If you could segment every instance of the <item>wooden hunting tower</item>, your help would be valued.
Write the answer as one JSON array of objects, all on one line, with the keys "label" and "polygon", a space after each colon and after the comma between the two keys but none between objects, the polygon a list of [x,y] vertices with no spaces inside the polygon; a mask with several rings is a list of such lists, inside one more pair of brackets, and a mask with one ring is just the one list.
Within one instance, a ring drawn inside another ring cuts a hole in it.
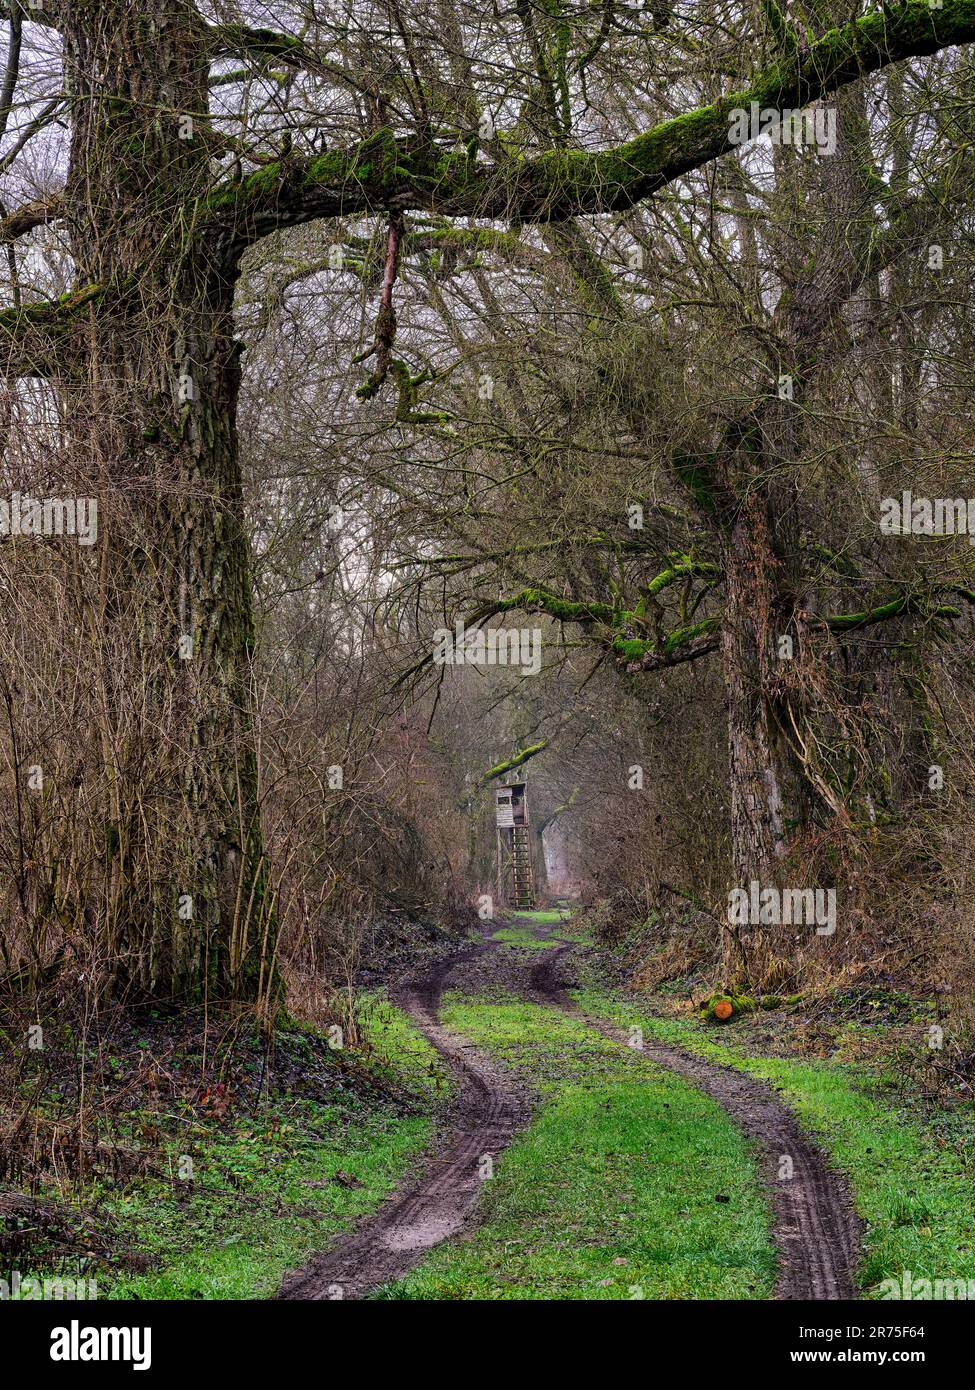
[{"label": "wooden hunting tower", "polygon": [[499,901],[521,909],[533,910],[535,902],[526,782],[498,786],[495,793],[497,837],[497,890]]}]

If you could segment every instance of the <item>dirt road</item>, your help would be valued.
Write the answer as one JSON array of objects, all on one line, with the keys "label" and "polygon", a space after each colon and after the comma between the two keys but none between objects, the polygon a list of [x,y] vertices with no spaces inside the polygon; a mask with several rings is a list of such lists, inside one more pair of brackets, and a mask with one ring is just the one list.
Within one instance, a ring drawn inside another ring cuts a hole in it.
[{"label": "dirt road", "polygon": [[[375,1213],[303,1269],[286,1277],[277,1298],[291,1300],[356,1299],[406,1274],[433,1247],[458,1232],[475,1218],[485,1156],[496,1158],[530,1117],[530,1098],[513,1074],[439,1023],[440,998],[447,982],[461,983],[463,975],[500,944],[492,941],[456,953],[393,996],[447,1062],[459,1084],[449,1121],[418,1176],[401,1185]],[[651,1061],[676,1073],[715,1099],[759,1149],[769,1189],[773,1215],[773,1237],[781,1267],[774,1294],[777,1299],[833,1300],[854,1297],[859,1228],[846,1182],[830,1168],[819,1148],[800,1129],[793,1115],[766,1084],[665,1044],[645,1039],[642,1052]],[[628,1036],[610,1024],[582,1013],[564,991],[561,974],[571,943],[545,949],[530,974],[527,992],[534,1001],[567,1010],[610,1039],[628,1046]]]},{"label": "dirt road", "polygon": [[[831,1168],[819,1147],[800,1128],[794,1116],[766,1083],[661,1042],[643,1038],[641,1052],[649,1060],[677,1074],[713,1098],[758,1147],[770,1195],[773,1215],[772,1235],[780,1263],[774,1296],[778,1300],[835,1300],[855,1298],[855,1277],[861,1229],[846,1180]],[[531,991],[544,1003],[557,1005],[605,1036],[629,1047],[629,1033],[578,1009],[562,988],[561,971],[570,943],[546,951],[531,975]]]},{"label": "dirt road", "polygon": [[358,1228],[304,1269],[287,1277],[277,1298],[290,1299],[360,1298],[370,1291],[403,1276],[431,1248],[460,1230],[470,1220],[480,1194],[484,1156],[497,1157],[530,1114],[527,1095],[511,1073],[440,1025],[438,1010],[447,979],[494,946],[495,942],[462,951],[442,961],[423,978],[395,993],[394,1002],[406,1011],[433,1046],[442,1054],[458,1080],[459,1092],[436,1152],[427,1161],[419,1177],[407,1183]]}]

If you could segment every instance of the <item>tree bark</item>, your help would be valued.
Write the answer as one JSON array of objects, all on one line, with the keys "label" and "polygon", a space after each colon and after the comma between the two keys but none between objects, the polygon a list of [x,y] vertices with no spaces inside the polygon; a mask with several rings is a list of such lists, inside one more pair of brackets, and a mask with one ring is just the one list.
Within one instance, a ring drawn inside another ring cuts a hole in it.
[{"label": "tree bark", "polygon": [[782,781],[773,755],[777,740],[769,698],[774,672],[775,561],[762,499],[755,495],[744,504],[743,512],[724,535],[725,605],[721,644],[727,691],[733,875],[736,886],[747,886],[752,879],[767,880],[786,850]]},{"label": "tree bark", "polygon": [[[782,545],[785,538],[773,532],[772,517],[785,529],[790,508],[782,496],[759,481],[739,455],[724,460],[719,469],[724,484],[716,492],[723,500],[718,529],[724,579],[724,607],[721,631],[721,652],[726,688],[733,887],[747,890],[754,880],[764,887],[780,886],[782,863],[788,849],[788,826],[808,813],[808,791],[795,755],[783,733],[783,662],[779,647],[780,637],[795,642],[794,597]],[[768,960],[771,932],[754,924],[742,929],[726,923],[723,956],[727,976],[760,988]],[[747,457],[749,440],[739,446]]]},{"label": "tree bark", "polygon": [[106,850],[100,945],[111,980],[139,990],[189,1000],[209,993],[254,999],[272,985],[274,933],[261,838],[250,660],[254,637],[250,571],[235,420],[240,371],[232,320],[233,279],[194,232],[194,205],[205,191],[209,168],[205,129],[208,65],[201,23],[192,6],[175,0],[103,1],[66,6],[64,29],[66,79],[75,109],[65,207],[80,282],[114,286],[109,306],[91,311],[70,364],[76,451],[89,453],[101,483],[99,604],[89,636],[97,651]]}]

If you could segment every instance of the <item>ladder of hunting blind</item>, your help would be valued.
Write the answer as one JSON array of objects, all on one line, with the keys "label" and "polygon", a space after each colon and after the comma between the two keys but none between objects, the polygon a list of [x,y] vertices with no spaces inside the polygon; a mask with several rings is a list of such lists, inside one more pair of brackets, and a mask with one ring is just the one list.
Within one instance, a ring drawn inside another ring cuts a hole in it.
[{"label": "ladder of hunting blind", "polygon": [[528,826],[515,826],[512,830],[511,871],[511,900],[513,906],[526,910],[534,910],[535,900],[531,856],[530,832]]}]

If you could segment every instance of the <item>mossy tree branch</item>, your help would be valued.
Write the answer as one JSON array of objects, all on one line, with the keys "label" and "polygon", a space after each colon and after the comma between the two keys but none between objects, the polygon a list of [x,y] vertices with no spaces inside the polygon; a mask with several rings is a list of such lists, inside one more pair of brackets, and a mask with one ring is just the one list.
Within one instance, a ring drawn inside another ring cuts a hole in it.
[{"label": "mossy tree branch", "polygon": [[9,380],[19,377],[49,377],[61,371],[68,375],[71,341],[76,333],[82,312],[103,304],[112,295],[108,286],[91,283],[56,299],[36,302],[0,312],[0,375]]},{"label": "mossy tree branch", "polygon": [[732,113],[755,102],[763,109],[801,108],[848,84],[905,59],[932,55],[946,48],[975,41],[975,0],[944,0],[943,9],[932,9],[927,0],[906,0],[829,30],[805,49],[796,49],[769,66],[747,87],[683,115],[661,123],[621,145],[599,152],[562,148],[527,158],[486,166],[446,143],[406,140],[390,127],[377,131],[354,148],[313,158],[281,160],[243,179],[220,184],[205,207],[216,232],[230,231],[240,248],[277,227],[322,217],[375,211],[385,207],[509,221],[561,221],[577,215],[625,211],[658,190],[732,149]]},{"label": "mossy tree branch", "polygon": [[501,762],[485,772],[474,782],[474,790],[478,791],[493,781],[498,780],[520,767],[543,751],[548,743],[548,738],[544,738],[519,750],[511,757]]}]

